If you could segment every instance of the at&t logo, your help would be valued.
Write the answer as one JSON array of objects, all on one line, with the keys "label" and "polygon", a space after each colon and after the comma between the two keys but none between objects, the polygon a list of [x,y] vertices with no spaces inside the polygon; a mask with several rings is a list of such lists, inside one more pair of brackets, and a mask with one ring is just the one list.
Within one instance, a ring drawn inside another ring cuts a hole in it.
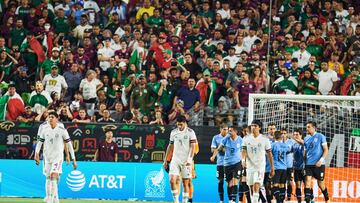
[{"label": "at&t logo", "polygon": [[68,185],[69,189],[75,192],[79,191],[84,188],[84,187],[86,183],[85,175],[80,171],[78,170],[74,170],[69,173],[66,179],[67,187]]}]

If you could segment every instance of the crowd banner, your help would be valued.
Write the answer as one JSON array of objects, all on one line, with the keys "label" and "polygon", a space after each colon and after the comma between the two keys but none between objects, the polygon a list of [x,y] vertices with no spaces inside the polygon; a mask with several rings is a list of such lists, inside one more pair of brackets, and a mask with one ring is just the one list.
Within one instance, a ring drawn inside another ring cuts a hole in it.
[{"label": "crowd banner", "polygon": [[[99,141],[105,138],[104,129],[112,129],[114,132],[113,140],[118,144],[119,152],[119,161],[124,162],[163,162],[166,149],[169,142],[169,135],[174,126],[140,125],[114,124],[95,124],[91,123],[87,124],[65,123],[65,126],[68,131],[74,146],[77,160],[84,161],[89,161],[93,159]],[[38,128],[41,123],[16,123],[9,121],[0,122],[0,158],[9,159],[28,159],[33,151],[35,146]],[[214,127],[192,127],[195,131],[197,135],[200,151],[195,160],[199,163],[209,163],[211,138],[218,133],[218,128]]]}]

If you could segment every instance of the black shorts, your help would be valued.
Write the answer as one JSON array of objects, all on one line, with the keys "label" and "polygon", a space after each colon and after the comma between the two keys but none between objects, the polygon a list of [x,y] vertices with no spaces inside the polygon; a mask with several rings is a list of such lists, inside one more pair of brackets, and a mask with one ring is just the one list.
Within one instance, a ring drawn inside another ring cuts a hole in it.
[{"label": "black shorts", "polygon": [[271,184],[270,172],[265,172],[264,177],[263,185]]},{"label": "black shorts", "polygon": [[240,178],[241,177],[246,177],[246,168],[241,166]]},{"label": "black shorts", "polygon": [[242,166],[241,168],[241,164],[240,162],[238,163],[233,165],[227,166],[225,166],[225,170],[226,180],[228,182],[234,178],[238,179],[240,178],[241,170]]},{"label": "black shorts", "polygon": [[292,181],[293,179],[293,173],[294,169],[292,168],[287,168],[286,173],[286,180],[288,181]]},{"label": "black shorts", "polygon": [[217,179],[224,179],[225,177],[225,170],[224,166],[222,166],[218,165],[217,168],[217,170],[216,175]]},{"label": "black shorts", "polygon": [[273,178],[272,179],[273,184],[285,184],[286,182],[286,170],[275,170],[275,174]]},{"label": "black shorts", "polygon": [[306,180],[305,179],[304,172],[304,170],[299,170],[295,169],[294,172],[294,178],[295,182],[302,181]]},{"label": "black shorts", "polygon": [[311,176],[320,181],[323,181],[325,176],[325,165],[320,166],[322,167],[317,167],[313,165],[306,165],[305,168],[305,176]]}]

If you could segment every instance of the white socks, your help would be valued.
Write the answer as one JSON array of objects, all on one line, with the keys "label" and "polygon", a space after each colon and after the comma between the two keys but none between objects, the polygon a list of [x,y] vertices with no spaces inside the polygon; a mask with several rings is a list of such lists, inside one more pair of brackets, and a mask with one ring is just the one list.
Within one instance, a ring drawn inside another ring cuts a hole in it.
[{"label": "white socks", "polygon": [[183,193],[182,198],[182,203],[188,203],[189,197],[189,193]]},{"label": "white socks", "polygon": [[58,193],[58,180],[55,178],[51,178],[49,182],[50,182],[50,187],[49,198],[50,202],[54,202],[57,197]]},{"label": "white socks", "polygon": [[178,191],[176,190],[171,190],[171,193],[173,197],[174,203],[179,203],[179,198]]}]

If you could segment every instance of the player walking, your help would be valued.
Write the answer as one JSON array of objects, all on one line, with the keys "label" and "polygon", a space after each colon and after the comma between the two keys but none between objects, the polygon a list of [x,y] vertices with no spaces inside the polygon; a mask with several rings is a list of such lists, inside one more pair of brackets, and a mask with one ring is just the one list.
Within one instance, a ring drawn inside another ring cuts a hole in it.
[{"label": "player walking", "polygon": [[236,128],[230,127],[229,129],[229,133],[221,142],[220,146],[214,150],[213,154],[210,160],[213,161],[219,152],[225,150],[224,163],[226,179],[228,187],[227,188],[229,196],[229,202],[235,202],[237,196],[238,190],[237,186],[239,181],[241,169],[241,158],[240,153],[241,155],[242,138],[237,134],[238,132]]},{"label": "player walking", "polygon": [[[224,179],[225,175],[224,162],[224,157],[225,153],[223,151],[219,151],[216,157],[217,161],[217,171],[218,187],[218,191],[220,199],[220,203],[223,203],[224,199]],[[227,124],[221,124],[220,127],[220,133],[214,136],[212,140],[211,146],[211,150],[212,154],[216,149],[218,149],[221,144],[222,139],[228,134],[228,128]]]},{"label": "player walking", "polygon": [[243,142],[242,153],[242,166],[246,167],[247,179],[247,183],[252,189],[253,194],[252,199],[252,203],[259,203],[259,191],[264,179],[265,167],[265,154],[267,153],[271,167],[270,176],[271,178],[274,174],[274,169],[273,158],[271,150],[270,140],[264,136],[259,132],[261,132],[262,124],[260,120],[253,120],[251,126],[252,134],[244,138]]},{"label": "player walking", "polygon": [[[182,202],[187,203],[189,198],[190,185],[189,182],[192,175],[192,166],[195,149],[195,146],[197,141],[196,136],[194,131],[187,126],[186,119],[182,114],[177,117],[177,128],[171,131],[170,138],[170,142],[167,149],[165,158],[172,150],[173,153],[170,165],[170,169],[169,173],[170,177],[171,192],[175,203],[179,203],[179,196],[177,187],[176,182],[180,175],[182,177],[183,189]],[[166,169],[168,166],[167,160],[165,159],[163,165]]]},{"label": "player walking", "polygon": [[284,143],[286,144],[288,148],[287,157],[286,161],[287,161],[286,177],[286,181],[287,201],[290,201],[292,193],[292,187],[294,174],[293,163],[294,162],[293,153],[291,150],[292,146],[296,143],[295,142],[293,139],[289,138],[288,133],[286,128],[282,128],[281,131]]},{"label": "player walking", "polygon": [[48,118],[49,118],[48,125],[44,125],[39,129],[38,136],[38,141],[35,152],[35,161],[38,166],[40,162],[39,157],[40,150],[44,143],[43,154],[44,159],[43,172],[44,174],[49,181],[46,181],[46,188],[49,188],[46,201],[49,203],[55,203],[59,202],[58,195],[58,184],[59,178],[62,172],[62,164],[64,157],[64,142],[65,142],[70,153],[73,163],[73,168],[76,169],[77,165],[73,148],[69,135],[66,129],[59,125],[58,120],[58,114],[55,112],[50,112]]},{"label": "player walking", "polygon": [[324,196],[326,203],[330,203],[328,192],[324,182],[325,174],[325,159],[328,153],[328,148],[326,139],[324,135],[320,133],[316,132],[316,123],[313,121],[309,121],[306,125],[307,135],[303,141],[299,139],[294,139],[299,143],[304,145],[305,147],[306,160],[305,165],[305,199],[306,203],[310,203],[313,196],[311,190],[312,176],[316,179],[321,190]]}]

